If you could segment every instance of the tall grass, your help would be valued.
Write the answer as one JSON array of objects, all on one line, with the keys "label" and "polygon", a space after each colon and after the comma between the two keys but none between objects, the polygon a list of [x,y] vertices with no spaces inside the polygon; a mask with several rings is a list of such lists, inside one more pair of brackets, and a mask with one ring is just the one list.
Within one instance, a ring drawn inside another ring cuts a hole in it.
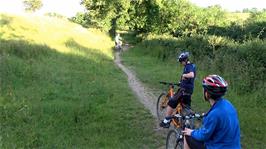
[{"label": "tall grass", "polygon": [[224,77],[229,83],[229,90],[226,96],[235,106],[238,112],[241,128],[241,143],[244,148],[266,148],[265,126],[266,124],[265,111],[266,107],[265,96],[266,91],[265,82],[265,56],[266,52],[264,40],[258,40],[248,41],[242,44],[233,42],[226,39],[215,37],[206,37],[198,36],[187,38],[172,38],[168,36],[158,38],[154,36],[149,36],[148,38],[131,49],[127,52],[123,54],[123,59],[124,63],[134,69],[140,79],[155,90],[158,90],[158,96],[163,88],[159,83],[160,80],[173,81],[179,81],[182,70],[182,66],[176,62],[176,57],[181,51],[188,50],[191,54],[191,61],[195,63],[197,67],[197,76],[195,82],[195,88],[192,100],[192,106],[196,111],[205,112],[209,109],[209,104],[203,101],[201,82],[202,78],[209,74],[218,74]]},{"label": "tall grass", "polygon": [[88,30],[67,21],[49,17],[19,16],[2,15],[0,19],[0,102],[0,148],[156,148],[161,144],[160,137],[154,133],[153,128],[155,123],[152,117],[136,99],[128,87],[126,76],[115,66],[114,67],[112,49],[113,43],[107,35],[96,30]]}]

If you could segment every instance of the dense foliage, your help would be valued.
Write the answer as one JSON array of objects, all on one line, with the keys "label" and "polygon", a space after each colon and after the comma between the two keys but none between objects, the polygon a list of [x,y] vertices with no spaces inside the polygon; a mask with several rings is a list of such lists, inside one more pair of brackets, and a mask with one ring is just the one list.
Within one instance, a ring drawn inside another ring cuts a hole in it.
[{"label": "dense foliage", "polygon": [[192,4],[187,0],[136,0],[132,1],[124,0],[83,0],[82,3],[87,9],[86,14],[78,13],[72,20],[86,27],[97,27],[107,31],[110,31],[113,35],[117,29],[129,29],[139,33],[150,33],[150,32],[158,34],[170,34],[176,37],[187,36],[198,34],[206,34],[229,37],[237,41],[241,41],[257,37],[261,39],[264,39],[266,35],[265,30],[265,21],[266,11],[249,11],[250,14],[248,19],[240,19],[236,20],[229,16],[239,15],[237,14],[227,12],[218,5],[210,6],[207,8],[198,7]]},{"label": "dense foliage", "polygon": [[152,56],[157,58],[162,61],[171,60],[176,58],[176,55],[185,49],[191,53],[193,61],[199,65],[200,70],[205,72],[223,74],[226,78],[230,78],[231,85],[238,93],[251,93],[257,90],[265,90],[266,88],[265,84],[266,62],[266,44],[265,40],[255,39],[246,41],[242,43],[235,42],[227,38],[215,36],[209,36],[197,35],[190,37],[174,38],[170,36],[164,36],[150,35],[144,38],[146,39],[139,45],[146,48],[142,50],[143,54]]},{"label": "dense foliage", "polygon": [[[78,18],[80,18],[80,17],[87,21],[88,24],[94,27],[98,27],[103,29],[106,30],[110,30],[114,31],[116,29],[116,25],[120,18],[122,18],[126,17],[125,14],[127,14],[127,11],[130,5],[129,4],[130,2],[126,0],[121,1],[119,0],[82,0],[81,4],[82,3],[87,9],[89,11],[83,15],[85,16],[78,14]],[[75,17],[74,21],[76,19]]]},{"label": "dense foliage", "polygon": [[[159,57],[166,58],[171,55],[176,55],[176,48],[190,50],[198,61],[202,61],[209,59],[210,64],[214,64],[213,67],[220,72],[226,71],[231,66],[237,67],[239,75],[238,78],[245,80],[238,83],[240,88],[246,90],[255,89],[261,85],[258,80],[265,80],[264,74],[265,72],[265,55],[266,19],[266,11],[249,11],[248,15],[245,19],[233,18],[240,14],[227,12],[217,5],[206,8],[198,7],[192,4],[187,0],[138,0],[130,1],[124,0],[120,1],[102,0],[83,0],[82,2],[86,7],[88,11],[86,14],[78,14],[74,21],[89,27],[92,25],[109,30],[123,29],[128,28],[139,34],[168,34],[167,40],[160,38],[148,36],[155,44],[149,40],[148,44],[151,44],[150,48],[152,49],[157,46],[162,46],[165,50],[160,52]],[[235,71],[227,75],[236,76]],[[176,40],[172,37],[178,37]],[[144,40],[146,36],[142,36]],[[181,46],[179,43],[182,41]]]},{"label": "dense foliage", "polygon": [[220,26],[210,26],[208,30],[208,34],[223,36],[232,38],[233,39],[241,42],[245,40],[250,40],[254,38],[265,39],[266,37],[266,12],[258,12],[254,13],[250,13],[250,16],[243,22],[231,22],[230,25]]}]

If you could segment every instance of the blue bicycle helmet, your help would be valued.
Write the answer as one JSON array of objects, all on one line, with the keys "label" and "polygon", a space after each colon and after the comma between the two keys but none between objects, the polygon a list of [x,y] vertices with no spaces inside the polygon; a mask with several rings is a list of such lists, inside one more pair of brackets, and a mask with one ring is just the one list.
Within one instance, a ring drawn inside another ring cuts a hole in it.
[{"label": "blue bicycle helmet", "polygon": [[181,62],[187,60],[189,56],[189,52],[185,52],[181,53],[178,57],[178,61]]}]

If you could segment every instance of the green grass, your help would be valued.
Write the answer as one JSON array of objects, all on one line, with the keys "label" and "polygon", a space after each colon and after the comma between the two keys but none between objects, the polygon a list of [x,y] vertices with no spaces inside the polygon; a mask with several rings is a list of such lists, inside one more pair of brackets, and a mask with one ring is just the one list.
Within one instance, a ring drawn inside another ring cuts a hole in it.
[{"label": "green grass", "polygon": [[0,148],[156,148],[162,144],[162,139],[152,130],[155,126],[155,122],[150,113],[146,110],[142,104],[138,102],[128,86],[126,77],[114,64],[112,50],[113,43],[107,35],[96,30],[87,30],[77,25],[64,20],[46,17],[26,16],[11,16],[2,14],[0,17],[0,80]]},{"label": "green grass", "polygon": [[[239,115],[239,119],[241,127],[241,143],[243,148],[251,148],[262,149],[266,147],[266,138],[265,134],[266,130],[266,121],[265,114],[266,110],[265,93],[262,89],[257,91],[250,94],[237,94],[234,88],[230,88],[225,98],[227,98],[233,103],[237,110]],[[123,62],[134,70],[140,80],[156,91],[158,96],[165,87],[157,83],[161,80],[170,81],[178,81],[180,77],[182,69],[182,66],[176,63],[175,59],[167,60],[162,60],[154,56],[154,52],[159,51],[151,48],[147,49],[140,44],[123,54]],[[197,65],[197,77],[195,81],[195,88],[194,93],[192,97],[192,108],[196,111],[203,112],[207,112],[209,108],[209,104],[203,100],[203,97],[201,84],[202,78],[208,74],[200,68],[201,65]],[[253,100],[255,99],[261,99],[259,100]]]},{"label": "green grass", "polygon": [[[175,60],[166,61],[162,61],[156,57],[152,57],[148,55],[141,55],[141,48],[144,48],[142,47],[136,46],[136,47],[129,50],[129,52],[123,53],[123,62],[129,67],[135,71],[138,77],[142,82],[146,84],[151,88],[156,91],[158,96],[159,96],[161,91],[167,89],[167,86],[166,86],[159,84],[159,81],[175,82],[179,82],[179,81],[183,67],[183,66],[175,62]],[[197,77],[195,81],[195,90],[193,96],[193,103],[197,103],[201,106],[197,106],[198,110],[202,111],[208,107],[207,103],[204,102],[202,98],[202,93],[201,95],[202,90],[200,85],[201,81],[201,76],[203,76],[202,72],[197,72]],[[193,107],[196,105],[192,105]]]}]

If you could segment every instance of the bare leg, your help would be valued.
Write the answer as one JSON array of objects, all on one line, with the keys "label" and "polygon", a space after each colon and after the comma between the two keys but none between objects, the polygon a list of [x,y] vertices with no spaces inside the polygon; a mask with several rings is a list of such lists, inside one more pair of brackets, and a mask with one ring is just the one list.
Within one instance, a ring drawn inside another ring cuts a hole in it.
[{"label": "bare leg", "polygon": [[184,149],[190,149],[190,148],[187,143],[186,138],[184,135]]},{"label": "bare leg", "polygon": [[167,106],[166,114],[166,118],[167,116],[171,116],[173,114],[174,110],[174,109],[169,106]]}]

